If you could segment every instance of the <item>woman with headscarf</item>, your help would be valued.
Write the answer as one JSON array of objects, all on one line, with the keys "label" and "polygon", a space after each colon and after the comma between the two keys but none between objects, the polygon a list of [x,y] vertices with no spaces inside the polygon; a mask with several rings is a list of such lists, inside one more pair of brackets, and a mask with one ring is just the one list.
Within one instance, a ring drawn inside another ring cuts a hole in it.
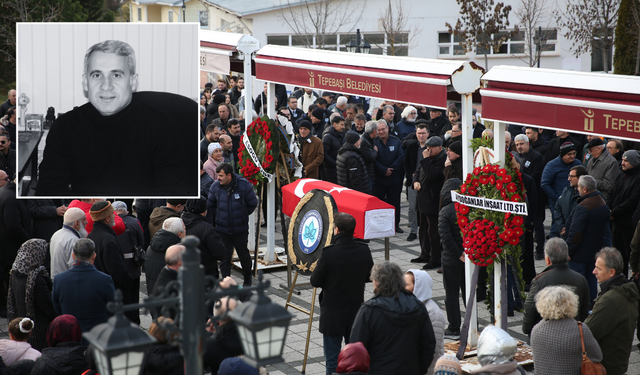
[{"label": "woman with headscarf", "polygon": [[223,150],[219,142],[213,142],[208,145],[208,158],[205,162],[203,168],[206,173],[215,181],[217,181],[217,174],[216,170],[219,164],[224,163]]},{"label": "woman with headscarf", "polygon": [[335,374],[338,375],[343,374],[362,375],[366,375],[369,369],[370,363],[370,357],[367,350],[361,342],[348,343],[340,352],[338,359],[338,363]]},{"label": "woman with headscarf", "polygon": [[57,316],[52,301],[52,283],[45,265],[46,258],[48,253],[48,246],[46,241],[41,239],[32,239],[25,242],[20,248],[12,266],[7,303],[8,317],[10,321],[18,317],[28,317],[34,321],[35,325],[28,341],[34,349],[41,351],[47,347],[46,336],[47,328],[52,320]]},{"label": "woman with headscarf", "polygon": [[55,318],[49,326],[46,337],[49,347],[42,350],[42,354],[36,361],[32,370],[32,374],[45,375],[79,375],[89,368],[87,359],[85,355],[87,347],[80,344],[82,338],[82,334],[79,322],[74,316],[66,314]]}]

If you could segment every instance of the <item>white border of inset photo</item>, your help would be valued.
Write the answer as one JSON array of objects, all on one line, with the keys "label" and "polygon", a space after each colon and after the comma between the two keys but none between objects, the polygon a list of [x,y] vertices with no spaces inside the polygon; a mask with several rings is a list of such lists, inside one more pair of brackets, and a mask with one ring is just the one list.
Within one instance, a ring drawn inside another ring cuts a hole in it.
[{"label": "white border of inset photo", "polygon": [[[169,160],[166,153],[159,154],[157,150],[170,149],[171,154],[179,158],[186,153],[193,156],[193,163],[184,163],[181,170],[187,170],[188,178],[180,171],[176,172],[178,179],[187,180],[188,190],[164,195],[151,187],[142,187],[141,194],[122,193],[118,191],[107,191],[95,195],[119,198],[196,198],[200,196],[200,169],[199,146],[200,136],[199,93],[199,22],[184,23],[17,23],[17,63],[18,127],[17,152],[16,173],[18,177],[18,198],[96,198],[71,189],[68,194],[40,195],[37,191],[37,181],[33,173],[37,171],[43,159],[52,155],[58,160],[53,152],[45,152],[47,137],[52,126],[62,129],[56,122],[61,114],[72,113],[88,106],[95,112],[97,108],[90,104],[83,80],[85,55],[91,46],[107,40],[117,40],[129,44],[135,52],[137,81],[136,93],[151,92],[152,104],[158,105],[166,100],[154,100],[163,93],[177,94],[194,102],[193,124],[185,124],[184,113],[180,115],[163,105],[157,112],[171,114],[164,117],[171,131],[159,131],[166,141],[184,139],[171,147],[156,147],[154,152]],[[85,154],[85,158],[96,160],[96,170],[86,170],[87,175],[98,172],[101,165],[105,170],[114,165],[109,163],[111,156],[97,152]],[[42,118],[39,129],[27,129],[25,120]],[[157,137],[154,131],[148,131],[148,142],[140,139],[140,147],[147,147]],[[87,139],[85,143],[94,144],[96,150],[104,148],[100,139]],[[107,137],[113,143],[119,137],[137,137],[128,132]],[[122,179],[120,186],[127,190],[127,180],[116,174],[113,179]],[[55,122],[47,116],[50,106],[55,109]],[[162,178],[171,180],[177,178],[164,170]],[[130,160],[141,168],[149,167],[136,160]],[[74,170],[72,175],[76,177],[85,171]],[[79,153],[65,152],[66,159]],[[162,181],[157,172],[152,181]],[[27,97],[29,104],[21,105]],[[169,94],[160,98],[175,97]],[[159,118],[151,113],[150,118]],[[190,178],[193,170],[193,184]],[[145,129],[151,129],[149,123]],[[87,146],[78,147],[87,150]],[[58,140],[66,138],[58,136]],[[52,142],[49,149],[54,147]]]}]

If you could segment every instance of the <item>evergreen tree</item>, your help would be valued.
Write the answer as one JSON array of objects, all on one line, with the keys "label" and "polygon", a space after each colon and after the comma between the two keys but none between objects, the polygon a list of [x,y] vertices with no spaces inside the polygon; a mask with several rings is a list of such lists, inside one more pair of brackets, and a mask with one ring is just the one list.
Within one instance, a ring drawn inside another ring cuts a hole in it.
[{"label": "evergreen tree", "polygon": [[622,0],[620,6],[618,22],[615,32],[615,50],[613,59],[614,71],[615,74],[631,75],[638,74],[638,61],[640,53],[639,35],[640,33],[640,20],[637,18],[640,13],[640,0]]}]

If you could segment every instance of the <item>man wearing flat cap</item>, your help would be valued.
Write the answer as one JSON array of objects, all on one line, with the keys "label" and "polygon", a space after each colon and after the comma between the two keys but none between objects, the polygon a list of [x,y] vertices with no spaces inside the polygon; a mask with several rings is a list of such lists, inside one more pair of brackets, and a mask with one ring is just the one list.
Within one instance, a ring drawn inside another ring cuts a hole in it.
[{"label": "man wearing flat cap", "polygon": [[[129,290],[133,285],[134,279],[126,268],[124,254],[115,232],[112,228],[115,224],[115,210],[109,201],[100,201],[95,203],[91,206],[90,213],[93,223],[93,229],[87,238],[91,239],[95,244],[95,252],[96,256],[94,264],[97,270],[111,276],[116,290],[120,289],[123,293],[123,304],[137,303],[138,299],[132,299],[134,293]],[[137,324],[140,324],[139,316],[139,312],[137,311],[129,311],[125,313],[128,319]]]},{"label": "man wearing flat cap", "polygon": [[562,193],[565,187],[569,185],[568,177],[570,169],[575,166],[583,164],[576,158],[577,152],[574,143],[566,142],[561,145],[559,151],[559,155],[547,163],[543,171],[541,179],[541,187],[548,198],[549,208],[552,214],[553,219],[549,238],[558,237],[561,229],[555,222],[555,206],[556,202]]},{"label": "man wearing flat cap", "polygon": [[444,169],[447,156],[442,147],[444,141],[438,136],[433,136],[426,141],[425,147],[420,149],[418,156],[418,166],[413,181],[413,188],[418,191],[417,198],[417,203],[419,215],[419,237],[421,248],[421,256],[411,261],[416,263],[427,262],[423,269],[439,268],[441,264],[441,249],[438,228],[438,220],[440,197],[440,192],[444,183]]},{"label": "man wearing flat cap", "polygon": [[312,134],[312,124],[306,120],[302,120],[299,124],[299,132],[297,139],[300,149],[300,160],[303,166],[303,177],[319,179],[319,168],[324,159],[324,148],[322,142],[319,138]]},{"label": "man wearing flat cap", "polygon": [[636,227],[640,218],[637,209],[640,199],[640,153],[636,150],[627,150],[622,157],[622,172],[618,177],[608,198],[607,203],[611,211],[611,226],[613,247],[619,250],[623,258],[623,273],[626,278],[628,275],[628,265],[630,253],[630,244]]},{"label": "man wearing flat cap", "polygon": [[591,156],[588,161],[586,167],[589,174],[591,176],[596,180],[597,186],[597,190],[601,192],[606,201],[615,181],[620,173],[616,159],[609,153],[605,146],[605,142],[600,138],[596,137],[591,139],[587,145],[588,152]]}]

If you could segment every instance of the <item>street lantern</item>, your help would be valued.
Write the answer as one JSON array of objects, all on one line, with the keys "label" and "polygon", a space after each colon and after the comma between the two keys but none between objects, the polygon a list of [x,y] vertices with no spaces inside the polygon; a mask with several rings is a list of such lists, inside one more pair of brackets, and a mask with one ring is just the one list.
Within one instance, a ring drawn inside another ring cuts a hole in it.
[{"label": "street lantern", "polygon": [[352,53],[356,53],[357,47],[357,43],[354,38],[351,38],[350,42],[345,45],[347,52]]},{"label": "street lantern", "polygon": [[[147,352],[151,345],[155,343],[156,339],[124,317],[124,310],[120,309],[105,323],[99,324],[83,334],[84,338],[92,345],[94,358],[100,374],[125,375],[141,375]],[[115,304],[122,306],[122,292],[118,290],[115,296]]]},{"label": "street lantern", "polygon": [[369,54],[371,47],[371,45],[365,41],[364,37],[361,36],[360,29],[357,30],[355,41],[352,37],[349,43],[345,45],[347,52],[354,53],[360,53]]},{"label": "street lantern", "polygon": [[253,296],[250,300],[237,307],[228,314],[236,323],[245,354],[243,359],[252,366],[257,367],[275,363],[283,362],[282,353],[289,323],[293,316],[282,306],[271,303],[270,299],[264,295],[263,289],[258,289],[258,294]]}]

